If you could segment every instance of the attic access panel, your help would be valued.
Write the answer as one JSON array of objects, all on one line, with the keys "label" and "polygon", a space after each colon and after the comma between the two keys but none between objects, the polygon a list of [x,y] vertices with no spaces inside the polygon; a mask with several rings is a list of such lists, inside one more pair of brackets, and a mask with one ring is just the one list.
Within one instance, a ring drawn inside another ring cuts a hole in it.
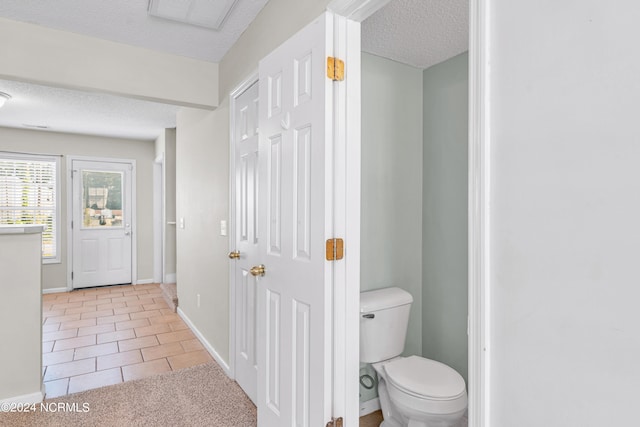
[{"label": "attic access panel", "polygon": [[235,5],[238,0],[149,0],[148,11],[149,15],[165,19],[203,27],[215,30],[219,30]]}]

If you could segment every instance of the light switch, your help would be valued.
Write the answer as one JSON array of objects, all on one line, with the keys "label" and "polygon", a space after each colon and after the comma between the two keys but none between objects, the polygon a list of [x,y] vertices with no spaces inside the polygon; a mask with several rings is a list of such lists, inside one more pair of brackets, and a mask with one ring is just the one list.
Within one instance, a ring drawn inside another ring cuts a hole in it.
[{"label": "light switch", "polygon": [[184,217],[181,217],[179,220],[179,227],[182,229],[186,228],[185,227],[185,221]]},{"label": "light switch", "polygon": [[220,235],[223,236],[227,236],[227,221],[225,220],[221,220],[220,223]]}]

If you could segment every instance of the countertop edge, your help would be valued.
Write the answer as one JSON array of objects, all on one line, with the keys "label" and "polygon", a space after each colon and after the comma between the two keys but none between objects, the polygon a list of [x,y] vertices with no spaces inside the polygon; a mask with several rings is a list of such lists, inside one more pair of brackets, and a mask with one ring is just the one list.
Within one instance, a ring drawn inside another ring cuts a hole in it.
[{"label": "countertop edge", "polygon": [[12,225],[0,225],[0,235],[30,234],[40,233],[44,231],[45,227],[44,225],[18,225],[20,226]]}]

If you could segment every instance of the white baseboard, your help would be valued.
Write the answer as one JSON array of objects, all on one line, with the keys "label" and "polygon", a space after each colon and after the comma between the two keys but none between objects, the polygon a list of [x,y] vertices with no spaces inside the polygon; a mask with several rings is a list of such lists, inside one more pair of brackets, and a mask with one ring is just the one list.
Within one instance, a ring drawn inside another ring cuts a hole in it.
[{"label": "white baseboard", "polygon": [[379,398],[375,398],[364,402],[361,402],[360,405],[359,416],[361,417],[369,414],[381,409],[380,405]]},{"label": "white baseboard", "polygon": [[165,279],[164,283],[177,283],[177,274],[175,273],[165,274]]},{"label": "white baseboard", "polygon": [[179,306],[176,311],[179,315],[192,331],[200,341],[205,348],[222,368],[226,375],[233,379],[231,373],[230,367],[221,357],[216,351],[213,347],[206,339],[202,334],[194,325],[188,317],[182,310]]},{"label": "white baseboard", "polygon": [[69,290],[66,286],[65,287],[53,288],[42,289],[42,293],[45,294],[53,293],[68,292]]},{"label": "white baseboard", "polygon": [[8,404],[36,404],[42,402],[44,398],[45,394],[45,386],[43,383],[40,391],[24,395],[17,396],[0,400],[0,406]]},{"label": "white baseboard", "polygon": [[142,280],[138,280],[137,279],[136,284],[142,285],[143,284],[148,284],[157,283],[152,279],[144,279]]}]

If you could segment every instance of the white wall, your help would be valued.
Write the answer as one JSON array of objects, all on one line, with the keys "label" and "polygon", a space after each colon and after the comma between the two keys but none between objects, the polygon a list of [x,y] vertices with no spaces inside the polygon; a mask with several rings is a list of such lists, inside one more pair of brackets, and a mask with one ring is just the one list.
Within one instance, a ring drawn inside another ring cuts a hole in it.
[{"label": "white wall", "polygon": [[[228,237],[220,235],[220,220],[227,220],[229,211],[228,126],[229,116],[228,105],[223,105],[213,112],[193,109],[182,109],[177,116],[177,155],[176,174],[177,178],[176,213],[178,220],[184,218],[184,228],[177,227],[177,269],[179,280],[177,288],[180,308],[220,356],[227,362],[229,352],[228,261]],[[220,143],[215,142],[213,135],[220,139]],[[196,303],[200,294],[200,306]]]},{"label": "white wall", "polygon": [[155,159],[164,158],[164,174],[163,178],[164,186],[164,224],[162,224],[164,235],[164,248],[163,259],[165,271],[165,276],[162,280],[166,283],[176,282],[176,224],[170,224],[176,222],[176,129],[165,129],[155,141]]},{"label": "white wall", "polygon": [[137,280],[153,279],[153,179],[154,143],[150,141],[129,140],[92,136],[16,129],[0,127],[0,151],[4,150],[40,154],[64,155],[60,164],[61,172],[61,193],[59,199],[61,210],[60,227],[58,236],[60,240],[60,263],[43,265],[43,289],[62,288],[67,287],[67,204],[66,155],[88,156],[135,159],[137,171],[137,233],[133,234],[137,236]]},{"label": "white wall", "polygon": [[286,40],[325,11],[331,0],[270,0],[259,13],[254,20],[223,58],[220,64],[220,84],[219,89],[220,99],[228,97],[230,92],[241,82],[257,70],[259,61]]},{"label": "white wall", "polygon": [[[0,291],[3,295],[0,299],[0,321],[3,326],[0,330],[0,339],[4,343],[0,356],[0,400],[22,397],[13,401],[34,402],[42,400],[42,339],[41,326],[42,320],[41,297],[41,233],[13,234],[5,234],[11,227],[0,227]],[[9,416],[0,413],[0,419]]]},{"label": "white wall", "polygon": [[[165,143],[165,218],[166,222],[176,222],[176,129],[167,129]],[[165,281],[176,280],[176,225],[165,224],[165,251],[164,255],[165,261]]]},{"label": "white wall", "polygon": [[[228,237],[219,236],[219,222],[223,219],[228,220],[229,180],[229,95],[231,90],[257,70],[259,60],[324,11],[329,0],[270,0],[254,21],[224,57],[220,64],[220,107],[214,111],[184,109],[178,114],[176,144],[176,189],[177,217],[185,216],[185,230],[177,229],[177,273],[179,277],[178,291],[179,303],[182,310],[225,362],[229,360],[228,252],[229,248]],[[201,308],[197,309],[195,302],[197,294],[201,294]]]},{"label": "white wall", "polygon": [[37,25],[0,18],[0,75],[3,79],[23,81],[51,86],[102,92],[181,105],[213,108],[218,105],[218,64],[183,57],[49,28]]},{"label": "white wall", "polygon": [[638,424],[637,398],[640,381],[640,309],[640,276],[638,243],[640,239],[640,148],[638,124],[638,101],[640,97],[640,56],[638,52],[640,4],[632,1],[530,2],[532,1],[491,2],[489,47],[490,153],[490,301],[490,423],[491,427],[528,426],[617,426]]},{"label": "white wall", "polygon": [[361,292],[396,285],[412,294],[414,301],[412,306],[405,350],[405,354],[422,354],[422,153],[423,142],[422,123],[422,70],[370,54],[362,53],[362,116],[361,263]]}]

